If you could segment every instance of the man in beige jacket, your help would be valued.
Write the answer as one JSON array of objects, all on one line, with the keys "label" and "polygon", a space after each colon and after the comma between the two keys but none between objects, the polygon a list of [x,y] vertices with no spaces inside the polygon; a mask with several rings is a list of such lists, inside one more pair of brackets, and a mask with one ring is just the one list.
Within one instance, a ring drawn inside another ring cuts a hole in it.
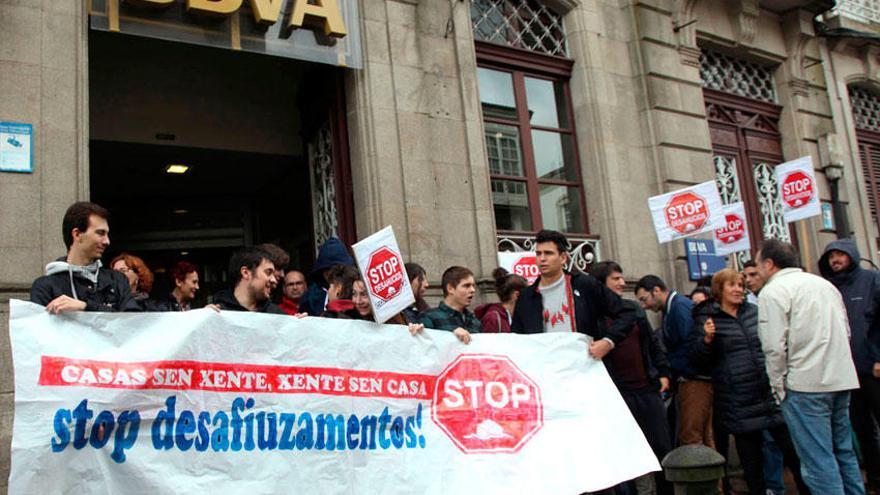
[{"label": "man in beige jacket", "polygon": [[841,296],[835,287],[823,278],[804,272],[799,266],[797,253],[792,245],[774,240],[763,242],[757,258],[758,270],[766,281],[759,299],[759,334],[766,359],[766,367],[774,395],[779,402],[800,459],[803,478],[814,494],[864,495],[865,491],[853,445],[849,417],[849,391],[859,386],[855,368],[849,346],[849,328],[845,309]]}]

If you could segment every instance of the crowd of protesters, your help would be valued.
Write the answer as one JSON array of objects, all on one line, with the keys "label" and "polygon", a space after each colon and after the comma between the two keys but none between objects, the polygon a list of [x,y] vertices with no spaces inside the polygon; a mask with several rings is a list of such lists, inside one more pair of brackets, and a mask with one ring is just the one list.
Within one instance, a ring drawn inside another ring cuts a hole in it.
[{"label": "crowd of protesters", "polygon": [[[773,240],[764,241],[753,261],[746,262],[741,273],[727,267],[687,296],[671,288],[657,275],[644,275],[634,285],[632,300],[624,298],[627,286],[622,266],[612,260],[593,264],[590,274],[567,271],[569,243],[562,233],[538,231],[534,244],[540,277],[533,283],[498,268],[493,274],[498,302],[471,308],[477,291],[474,273],[464,266],[451,266],[440,277],[442,300],[433,308],[425,300],[428,276],[417,263],[405,264],[416,302],[389,322],[408,325],[413,335],[426,328],[450,331],[466,345],[474,333],[505,333],[580,332],[590,337],[588,355],[602,362],[659,460],[677,445],[701,444],[717,449],[727,458],[732,436],[750,494],[784,493],[783,470],[788,467],[800,494],[863,494],[880,488],[880,273],[860,267],[861,258],[854,242],[846,238],[829,244],[818,262],[821,277],[803,270],[793,245]],[[199,289],[198,265],[182,260],[168,270],[171,292],[151,295],[154,276],[141,258],[124,252],[105,268],[100,261],[109,244],[109,212],[94,203],[80,202],[70,206],[63,220],[63,237],[68,254],[47,265],[45,274],[33,283],[30,299],[54,314],[69,311],[189,311]],[[345,244],[332,237],[322,245],[310,273],[288,268],[290,257],[278,246],[266,244],[237,251],[230,259],[228,286],[213,295],[211,307],[217,311],[250,311],[288,315],[373,320],[372,309],[365,285]],[[659,472],[608,489],[613,494],[672,494],[672,486]],[[653,329],[645,310],[660,314],[660,328]],[[858,451],[868,479],[865,485],[860,471]]]}]

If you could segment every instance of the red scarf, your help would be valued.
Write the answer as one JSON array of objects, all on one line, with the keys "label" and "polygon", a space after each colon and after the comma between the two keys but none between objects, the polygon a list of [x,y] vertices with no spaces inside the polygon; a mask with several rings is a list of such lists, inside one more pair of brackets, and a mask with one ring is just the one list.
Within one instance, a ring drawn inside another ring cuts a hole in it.
[{"label": "red scarf", "polygon": [[292,315],[296,315],[298,312],[299,302],[301,298],[291,299],[286,296],[282,296],[282,300],[280,306],[287,314]]}]

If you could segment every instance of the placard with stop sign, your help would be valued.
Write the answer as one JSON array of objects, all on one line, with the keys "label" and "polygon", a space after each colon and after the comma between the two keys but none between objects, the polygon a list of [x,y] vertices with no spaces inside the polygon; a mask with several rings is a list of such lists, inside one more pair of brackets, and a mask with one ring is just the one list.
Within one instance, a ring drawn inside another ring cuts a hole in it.
[{"label": "placard with stop sign", "polygon": [[745,210],[743,201],[723,206],[723,211],[725,222],[722,228],[715,230],[713,238],[716,254],[720,256],[742,251],[746,251],[751,249]]},{"label": "placard with stop sign", "polygon": [[783,215],[786,222],[792,222],[815,216],[821,215],[821,205],[819,200],[817,184],[814,173],[812,159],[809,155],[778,165],[775,170],[777,181],[779,199],[782,206]]},{"label": "placard with stop sign", "polygon": [[498,258],[499,266],[505,269],[509,272],[524,277],[530,285],[541,275],[537,265],[536,257],[534,252],[509,252],[503,251],[498,253]]},{"label": "placard with stop sign", "polygon": [[439,375],[435,385],[432,407],[432,419],[457,447],[466,453],[513,453],[521,449],[544,425],[543,406],[539,387],[507,357],[483,354],[462,354]]},{"label": "placard with stop sign", "polygon": [[353,248],[357,264],[367,289],[373,310],[374,317],[377,322],[383,323],[414,303],[415,299],[409,279],[404,267],[404,263],[391,225],[351,246]]},{"label": "placard with stop sign", "polygon": [[723,226],[722,203],[714,181],[710,181],[701,184],[669,193],[652,197],[648,201],[659,242],[664,243],[705,232],[712,231]]}]

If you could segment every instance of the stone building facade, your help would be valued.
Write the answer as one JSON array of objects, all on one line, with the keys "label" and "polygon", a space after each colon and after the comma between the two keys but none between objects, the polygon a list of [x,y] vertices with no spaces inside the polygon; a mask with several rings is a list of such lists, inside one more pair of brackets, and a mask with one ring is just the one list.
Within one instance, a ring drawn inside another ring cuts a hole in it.
[{"label": "stone building facade", "polygon": [[[837,236],[854,235],[865,258],[877,263],[877,210],[880,199],[880,10],[869,1],[781,0],[339,0],[356,3],[355,32],[362,57],[359,68],[336,69],[337,93],[325,95],[335,116],[290,140],[251,128],[278,156],[297,155],[310,170],[311,232],[303,236],[310,247],[333,233],[350,242],[392,224],[406,257],[425,265],[433,283],[445,267],[454,264],[469,266],[486,283],[501,250],[530,248],[529,232],[545,226],[571,232],[579,268],[596,259],[618,259],[631,278],[655,272],[682,288],[689,286],[681,243],[658,244],[646,205],[650,196],[715,179],[725,201],[746,201],[752,236],[791,239],[799,246],[806,265],[813,267],[822,247]],[[96,197],[95,150],[122,130],[97,112],[100,71],[89,65],[105,58],[118,39],[90,28],[90,3],[79,0],[19,0],[0,4],[0,121],[33,123],[33,173],[0,173],[0,342],[0,468],[8,470],[13,385],[7,333],[8,298],[26,298],[29,285],[47,262],[64,252],[59,231],[64,210],[73,201]],[[805,155],[812,155],[822,199],[835,214],[831,226],[818,217],[787,226],[781,221],[773,181],[773,165]],[[262,241],[247,227],[226,246]],[[152,146],[164,133],[131,139]],[[192,137],[197,147],[214,146]],[[309,102],[297,104],[305,115]]]}]

